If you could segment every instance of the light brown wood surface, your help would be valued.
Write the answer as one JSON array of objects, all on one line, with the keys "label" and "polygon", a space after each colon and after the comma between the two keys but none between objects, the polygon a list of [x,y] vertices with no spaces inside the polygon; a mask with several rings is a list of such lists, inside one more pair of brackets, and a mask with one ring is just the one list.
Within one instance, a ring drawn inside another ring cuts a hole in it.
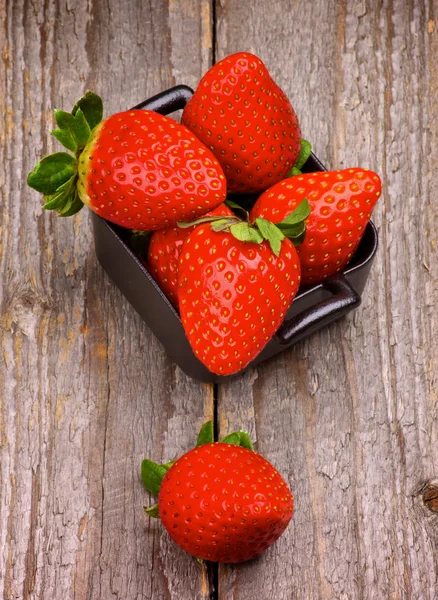
[{"label": "light brown wood surface", "polygon": [[[164,2],[0,0],[0,598],[10,600],[185,600],[218,598],[222,600],[436,600],[438,596],[438,256],[438,3],[434,0],[276,2],[227,0]],[[53,107],[69,109],[86,88],[102,94],[107,114],[124,109],[178,82],[194,86],[212,62],[240,49],[257,53],[295,105],[306,138],[312,141],[316,155],[330,168],[360,165],[376,170],[382,178],[385,193],[373,217],[380,234],[380,248],[359,310],[254,370],[217,388],[194,381],[182,374],[98,265],[93,250],[89,213],[85,211],[69,221],[42,212],[38,196],[25,186],[26,176],[42,154],[59,148],[50,135]],[[293,489],[296,500],[295,518],[283,537],[259,559],[243,565],[202,568],[171,542],[158,522],[148,522],[141,507],[150,500],[138,477],[142,457],[169,460],[193,445],[199,425],[216,416],[220,437],[242,426],[250,431],[260,451],[279,468]]]}]

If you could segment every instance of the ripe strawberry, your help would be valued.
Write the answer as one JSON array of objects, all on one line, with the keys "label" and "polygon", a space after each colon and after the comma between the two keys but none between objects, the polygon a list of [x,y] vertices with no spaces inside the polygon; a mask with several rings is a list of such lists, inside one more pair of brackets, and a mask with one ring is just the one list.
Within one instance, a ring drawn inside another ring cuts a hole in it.
[{"label": "ripe strawberry", "polygon": [[[151,274],[171,303],[178,309],[177,277],[178,275],[178,261],[183,243],[196,226],[187,228],[175,227],[155,231],[150,238],[147,261],[146,265]],[[222,204],[211,212],[205,216],[233,216],[233,213],[226,204]]]},{"label": "ripe strawberry", "polygon": [[244,368],[266,345],[280,325],[297,291],[300,280],[300,266],[296,250],[292,242],[283,236],[277,228],[263,218],[257,221],[258,231],[244,222],[231,225],[227,230],[218,221],[220,230],[215,230],[217,223],[204,223],[198,226],[185,241],[180,254],[178,278],[179,309],[183,326],[194,353],[213,373],[224,375],[232,374]]},{"label": "ripe strawberry", "polygon": [[297,250],[301,265],[302,285],[314,284],[343,269],[351,259],[361,239],[374,207],[381,194],[381,184],[379,176],[370,170],[357,168],[328,172],[320,172],[296,176],[284,180],[263,193],[258,199],[250,214],[251,219],[262,217],[276,223],[281,222],[306,196],[312,210],[306,221],[307,232],[304,240]]},{"label": "ripe strawberry", "polygon": [[76,105],[71,114],[56,110],[55,115],[59,129],[52,133],[74,156],[65,152],[59,152],[43,159],[28,177],[28,185],[44,194],[46,202],[44,208],[57,210],[62,216],[69,216],[79,211],[84,204],[102,217],[121,226],[137,230],[154,230],[173,225],[179,220],[192,219],[204,214],[224,201],[226,194],[226,182],[222,169],[212,153],[183,126],[164,116],[147,110],[131,110],[113,115],[102,121],[102,102],[96,94],[88,93]]},{"label": "ripe strawberry", "polygon": [[158,505],[146,510],[148,515],[159,517],[172,539],[182,548],[199,559],[227,563],[241,562],[258,556],[277,540],[285,530],[293,514],[293,497],[285,481],[271,463],[254,451],[248,433],[241,431],[230,435],[221,442],[213,443],[213,425],[209,422],[202,428],[196,447],[185,454],[174,463],[159,465],[148,460],[142,462],[142,479],[147,489],[158,497]]},{"label": "ripe strawberry", "polygon": [[202,78],[194,95],[187,104],[183,112],[182,121],[214,154],[224,169],[229,190],[233,192],[261,192],[282,179],[295,163],[300,151],[300,131],[297,117],[289,101],[281,89],[275,84],[262,61],[251,53],[241,52],[223,59],[211,68]]}]

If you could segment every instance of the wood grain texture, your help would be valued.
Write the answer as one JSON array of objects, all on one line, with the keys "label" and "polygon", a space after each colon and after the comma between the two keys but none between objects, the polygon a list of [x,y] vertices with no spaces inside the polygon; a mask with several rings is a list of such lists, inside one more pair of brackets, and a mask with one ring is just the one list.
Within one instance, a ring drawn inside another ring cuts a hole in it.
[{"label": "wood grain texture", "polygon": [[70,108],[88,87],[103,95],[107,115],[130,106],[178,82],[195,84],[211,59],[210,4],[189,0],[180,3],[106,2],[24,2],[0,2],[0,159],[1,218],[0,273],[1,298],[0,347],[0,597],[5,599],[62,600],[208,598],[211,584],[200,567],[171,543],[158,522],[148,522],[141,506],[151,501],[138,478],[142,457],[169,460],[196,440],[196,428],[213,415],[213,389],[189,380],[167,357],[163,349],[98,266],[93,250],[89,215],[85,210],[74,219],[64,220],[42,212],[39,197],[25,186],[25,178],[42,154],[59,148],[51,136],[53,107]]},{"label": "wood grain texture", "polygon": [[373,217],[380,233],[380,248],[360,310],[250,373],[220,388],[218,409],[220,434],[245,425],[258,439],[258,449],[280,469],[292,486],[296,497],[296,514],[285,536],[259,560],[241,567],[224,567],[219,570],[219,599],[263,598],[350,599],[434,599],[438,597],[438,518],[424,499],[430,498],[438,473],[437,334],[436,312],[438,288],[436,181],[438,151],[437,110],[437,3],[421,1],[273,3],[221,0],[218,6],[217,58],[239,50],[252,50],[262,58],[295,105],[305,137],[313,142],[316,154],[331,168],[363,165],[381,173],[385,194]]}]

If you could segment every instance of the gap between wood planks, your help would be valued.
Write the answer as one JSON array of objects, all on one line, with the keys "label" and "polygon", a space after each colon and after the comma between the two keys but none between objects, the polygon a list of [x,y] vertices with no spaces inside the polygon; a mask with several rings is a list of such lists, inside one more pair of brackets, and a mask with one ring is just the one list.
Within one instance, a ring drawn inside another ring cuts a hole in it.
[{"label": "gap between wood planks", "polygon": [[[219,568],[218,563],[208,563],[207,570],[207,574],[209,585],[209,600],[219,600]],[[212,65],[214,65],[217,61],[217,0],[212,0]],[[214,440],[218,441],[219,432],[218,405],[218,392],[219,388],[218,384],[213,384],[213,422]]]},{"label": "gap between wood planks", "polygon": [[[219,600],[219,567],[218,563],[209,563],[208,576],[210,591],[210,600]],[[213,422],[214,440],[218,441],[219,432],[218,405],[218,397],[219,385],[214,383],[213,388]],[[215,13],[213,9],[213,23],[214,21]],[[215,47],[214,38],[213,39],[213,48]],[[215,3],[213,0],[213,6]],[[213,59],[214,61],[214,54]]]}]

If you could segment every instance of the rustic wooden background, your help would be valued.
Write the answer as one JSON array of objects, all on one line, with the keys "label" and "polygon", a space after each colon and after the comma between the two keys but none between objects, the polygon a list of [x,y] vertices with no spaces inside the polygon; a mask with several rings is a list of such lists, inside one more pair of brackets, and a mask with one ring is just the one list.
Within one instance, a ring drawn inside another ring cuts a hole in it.
[{"label": "rustic wooden background", "polygon": [[[253,1],[227,0],[134,1],[116,0],[0,0],[0,525],[0,598],[27,600],[131,600],[138,599],[305,600],[438,599],[438,183],[438,0]],[[258,53],[292,101],[317,155],[331,168],[364,165],[381,174],[385,193],[374,217],[382,241],[360,310],[251,372],[217,389],[188,379],[174,364],[98,265],[94,253],[88,212],[67,221],[42,212],[38,196],[25,187],[26,176],[42,154],[59,148],[51,136],[53,107],[69,109],[87,87],[103,95],[107,114],[128,107],[178,82],[194,86],[212,62],[241,49]],[[198,425],[214,417],[221,437],[237,427],[249,428],[261,452],[279,468],[292,487],[297,501],[294,521],[280,541],[259,559],[243,565],[203,568],[172,544],[159,523],[146,520],[141,505],[150,501],[139,480],[139,466],[144,455],[165,461],[193,445]]]}]

